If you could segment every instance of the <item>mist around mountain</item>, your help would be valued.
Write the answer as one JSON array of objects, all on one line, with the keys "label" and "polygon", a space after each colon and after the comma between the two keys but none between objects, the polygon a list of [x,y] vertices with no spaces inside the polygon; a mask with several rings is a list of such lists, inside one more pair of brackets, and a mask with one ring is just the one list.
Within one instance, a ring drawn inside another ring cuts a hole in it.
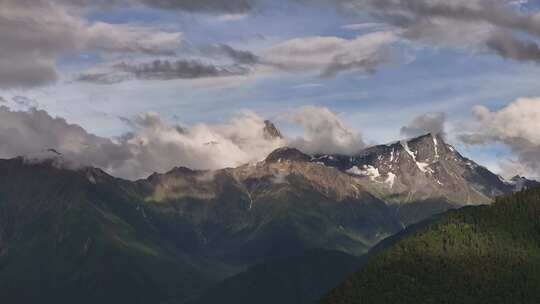
[{"label": "mist around mountain", "polygon": [[360,271],[351,276],[322,299],[321,303],[521,303],[538,303],[540,299],[540,242],[540,188],[533,188],[522,192],[499,198],[492,206],[469,207],[447,213],[439,219],[413,228],[390,239],[373,250],[372,257]]},{"label": "mist around mountain", "polygon": [[[360,266],[359,258],[382,240],[399,232],[405,227],[453,208],[490,203],[496,196],[535,186],[535,182],[520,178],[507,181],[462,156],[439,136],[427,135],[415,139],[366,149],[353,156],[335,155],[308,155],[296,149],[286,147],[275,150],[263,161],[215,171],[197,171],[181,167],[137,181],[117,179],[96,168],[72,168],[57,151],[48,150],[42,155],[0,161],[0,296],[11,303],[194,303],[207,301],[217,295],[234,302],[252,301],[256,294],[272,294],[267,298],[284,303],[306,303],[319,297]],[[279,131],[267,122],[267,136],[279,136]],[[241,293],[247,281],[254,283],[252,293]]]}]

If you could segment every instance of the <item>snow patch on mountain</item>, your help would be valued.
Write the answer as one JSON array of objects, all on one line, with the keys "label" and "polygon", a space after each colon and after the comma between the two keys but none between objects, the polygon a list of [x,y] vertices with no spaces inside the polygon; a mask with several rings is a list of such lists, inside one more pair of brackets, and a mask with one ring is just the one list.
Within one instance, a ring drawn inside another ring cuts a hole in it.
[{"label": "snow patch on mountain", "polygon": [[389,172],[385,181],[386,184],[391,188],[393,187],[397,176],[394,173],[390,172]]},{"label": "snow patch on mountain", "polygon": [[434,147],[435,159],[439,159],[438,147],[438,143],[437,138],[436,136],[432,136],[433,140]]},{"label": "snow patch on mountain", "polygon": [[435,172],[429,167],[430,165],[429,163],[421,162],[416,162],[417,167],[419,168],[421,172],[426,173],[434,174],[433,173]]},{"label": "snow patch on mountain", "polygon": [[401,141],[401,144],[404,149],[407,153],[408,154],[410,155],[412,159],[416,162],[416,154],[411,151],[408,145],[408,142],[406,141]]}]

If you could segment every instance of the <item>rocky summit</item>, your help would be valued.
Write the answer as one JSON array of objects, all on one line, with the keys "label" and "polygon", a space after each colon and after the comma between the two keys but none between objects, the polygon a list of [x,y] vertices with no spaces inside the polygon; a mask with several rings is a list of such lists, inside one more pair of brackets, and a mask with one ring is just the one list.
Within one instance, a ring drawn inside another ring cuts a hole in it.
[{"label": "rocky summit", "polygon": [[432,215],[451,208],[472,205],[489,204],[495,197],[513,192],[537,185],[537,182],[517,177],[509,181],[491,172],[486,168],[463,156],[452,146],[446,143],[442,136],[431,134],[426,135],[385,145],[380,145],[368,148],[355,155],[318,155],[312,160],[330,166],[335,167],[344,172],[356,177],[365,188],[388,204],[394,206],[398,215],[405,224],[409,224],[420,221]]}]

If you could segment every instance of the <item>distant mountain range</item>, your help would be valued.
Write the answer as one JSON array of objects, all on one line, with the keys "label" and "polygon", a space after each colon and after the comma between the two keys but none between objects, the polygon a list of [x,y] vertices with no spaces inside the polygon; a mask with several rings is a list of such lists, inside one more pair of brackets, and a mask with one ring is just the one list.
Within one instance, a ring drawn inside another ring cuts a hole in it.
[{"label": "distant mountain range", "polygon": [[[206,291],[210,288],[235,303],[244,303],[226,291],[238,290],[251,275],[263,283],[277,273],[263,269],[275,269],[302,259],[306,268],[290,267],[292,282],[280,273],[283,294],[273,297],[283,303],[308,303],[338,283],[339,276],[348,275],[347,265],[358,265],[358,258],[383,239],[399,232],[405,227],[452,208],[490,203],[496,196],[535,186],[536,182],[520,178],[507,181],[462,156],[439,136],[427,135],[415,139],[369,148],[354,155],[308,155],[291,148],[280,148],[258,163],[214,171],[196,171],[181,167],[164,174],[155,174],[146,179],[133,182],[115,178],[98,169],[88,168],[73,170],[63,169],[61,155],[52,150],[38,157],[0,160],[0,297],[10,303],[194,303],[211,298]],[[282,136],[269,121],[264,129],[269,136]],[[303,273],[321,261],[321,256],[327,257],[327,267]],[[305,286],[319,286],[316,292]],[[285,296],[294,293],[295,299]]]}]

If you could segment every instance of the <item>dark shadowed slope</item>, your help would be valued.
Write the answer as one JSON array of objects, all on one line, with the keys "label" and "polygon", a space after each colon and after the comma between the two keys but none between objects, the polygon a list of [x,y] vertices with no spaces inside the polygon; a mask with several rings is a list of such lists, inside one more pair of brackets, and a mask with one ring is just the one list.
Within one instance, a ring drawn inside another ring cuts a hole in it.
[{"label": "dark shadowed slope", "polygon": [[322,303],[332,304],[345,303],[495,303],[540,303],[540,217],[540,187],[499,199],[492,206],[472,207],[450,212],[439,220],[410,235],[406,233],[392,245],[371,259],[366,266],[324,297]]},{"label": "dark shadowed slope", "polygon": [[0,160],[0,296],[12,303],[125,303],[159,303],[176,299],[186,299],[225,278],[266,260],[297,255],[312,249],[342,250],[359,256],[379,240],[398,231],[400,227],[389,208],[381,201],[365,191],[347,175],[335,169],[308,162],[283,159],[213,172],[203,172],[180,168],[163,175],[155,174],[147,180],[131,182],[114,178],[97,169],[67,170],[59,168],[60,158],[33,165],[20,159]]},{"label": "dark shadowed slope", "polygon": [[141,202],[122,188],[116,180],[98,170],[89,170],[78,172],[58,169],[48,163],[31,165],[23,163],[21,159],[0,161],[0,240],[0,297],[4,303],[157,303],[173,297],[182,297],[211,283],[188,256],[180,243],[188,243],[189,239],[165,240],[146,219]]},{"label": "dark shadowed slope", "polygon": [[314,250],[292,257],[273,260],[253,266],[246,271],[228,279],[208,291],[197,304],[229,303],[242,304],[256,303],[261,304],[312,304],[325,293],[336,285],[360,266],[363,259],[335,251]]}]

